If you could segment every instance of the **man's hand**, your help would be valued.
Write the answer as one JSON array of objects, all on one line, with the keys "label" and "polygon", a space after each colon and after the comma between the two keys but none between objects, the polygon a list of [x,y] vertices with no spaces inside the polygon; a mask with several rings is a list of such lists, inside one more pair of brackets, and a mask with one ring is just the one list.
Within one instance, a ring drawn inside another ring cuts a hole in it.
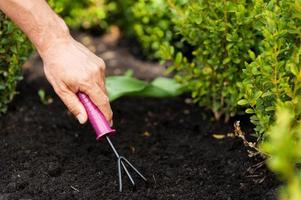
[{"label": "man's hand", "polygon": [[102,59],[99,58],[82,45],[74,40],[70,35],[68,28],[62,19],[51,10],[45,0],[0,0],[0,9],[14,21],[26,34],[35,46],[42,58],[44,63],[44,70],[47,78],[56,92],[68,108],[78,119],[82,123],[87,122],[87,113],[75,94],[80,91],[86,93],[97,107],[101,110],[109,122],[112,124],[112,113],[109,102],[104,83],[105,77],[105,65]]},{"label": "man's hand", "polygon": [[88,95],[93,102],[102,112],[112,125],[112,113],[108,97],[106,92],[104,80],[105,80],[105,64],[102,59],[96,56],[85,47],[70,37],[57,42],[53,42],[46,50],[40,52],[44,63],[44,71],[48,80],[52,85],[55,91],[62,100],[69,110],[71,112],[76,116],[80,123],[84,123],[87,119],[87,115],[83,106],[76,95],[77,92],[81,91]]}]

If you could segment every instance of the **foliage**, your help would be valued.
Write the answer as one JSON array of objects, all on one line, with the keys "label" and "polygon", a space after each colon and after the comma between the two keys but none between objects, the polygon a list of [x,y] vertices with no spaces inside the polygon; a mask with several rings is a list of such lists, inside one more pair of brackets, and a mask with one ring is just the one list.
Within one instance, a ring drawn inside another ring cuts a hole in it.
[{"label": "foliage", "polygon": [[16,86],[18,81],[22,79],[21,72],[21,65],[25,62],[29,55],[32,49],[30,44],[20,30],[9,20],[0,12],[0,114],[6,112],[7,108],[7,105],[12,99],[16,93]]},{"label": "foliage", "polygon": [[257,25],[257,31],[261,33],[263,38],[258,45],[258,52],[249,51],[250,57],[254,60],[246,64],[246,69],[244,69],[244,80],[241,85],[242,91],[244,95],[243,99],[239,103],[250,107],[246,113],[254,114],[250,119],[256,126],[255,131],[261,135],[266,131],[274,120],[275,104],[279,101],[284,102],[292,107],[292,111],[296,112],[295,108],[297,101],[297,96],[300,96],[300,57],[301,51],[300,46],[301,26],[301,15],[297,12],[301,7],[296,4],[294,0],[273,0],[266,4],[261,1],[261,5],[263,8],[261,24]]},{"label": "foliage", "polygon": [[114,101],[114,100],[123,96],[140,96],[155,97],[159,98],[168,97],[178,96],[184,92],[184,88],[174,80],[169,78],[159,77],[154,80],[150,83],[147,83],[143,81],[134,78],[126,75],[124,76],[111,76],[106,78],[106,85],[108,92],[110,101]]},{"label": "foliage", "polygon": [[[248,64],[245,72],[248,78],[243,85],[247,91],[244,99],[252,106],[252,110],[256,115],[252,116],[253,123],[257,124],[257,131],[265,133],[265,139],[262,143],[261,148],[264,152],[270,156],[267,163],[271,170],[276,173],[281,177],[285,184],[280,190],[280,200],[297,200],[301,199],[301,172],[300,167],[301,155],[300,151],[301,145],[301,95],[300,91],[301,87],[300,52],[301,54],[300,42],[301,2],[292,0],[284,1],[271,1],[263,14],[265,19],[263,24],[267,27],[263,34],[264,38],[261,44],[261,51],[251,64]],[[259,98],[254,100],[253,107],[250,101],[253,92],[260,92]],[[275,119],[276,121],[272,127],[268,127]]]},{"label": "foliage", "polygon": [[[140,44],[142,48],[143,53],[149,58],[160,58],[159,52],[160,46],[164,43],[172,41],[175,46],[179,48],[183,47],[181,43],[178,41],[173,29],[172,18],[173,17],[166,0],[140,0],[136,1],[130,0],[122,1],[124,0],[117,0],[117,3],[120,17],[123,21],[119,21],[119,23],[125,32],[127,36],[131,38],[135,38]],[[176,5],[182,5],[188,0],[176,0]]]},{"label": "foliage", "polygon": [[[280,200],[301,200],[301,171],[299,166],[301,159],[301,127],[300,118],[295,115],[295,111],[289,106],[282,104],[278,106],[276,114],[276,122],[266,134],[267,139],[266,139],[261,146],[261,150],[268,154],[270,156],[267,163],[270,168],[275,172],[278,173],[286,185],[281,188],[280,195]],[[298,110],[301,111],[300,102],[298,105]]]},{"label": "foliage", "polygon": [[175,79],[187,87],[191,92],[196,102],[212,110],[217,120],[224,114],[226,118],[238,113],[238,105],[244,106],[247,113],[252,115],[251,120],[256,126],[255,131],[260,137],[267,130],[274,119],[275,105],[277,101],[288,102],[293,108],[296,104],[295,96],[300,95],[300,89],[297,84],[300,67],[300,16],[301,7],[299,1],[291,0],[254,0],[224,1],[192,0],[180,6],[173,0],[168,0],[170,9],[171,29],[176,31],[172,37],[177,37],[178,41],[188,44],[190,50],[177,48],[173,40],[161,41],[158,55],[164,60],[172,63],[168,70],[175,73]]},{"label": "foliage", "polygon": [[249,49],[256,49],[257,41],[259,37],[255,28],[261,11],[253,1],[242,0],[234,1],[228,1],[220,0],[216,1],[204,0],[191,0],[184,6],[177,6],[174,1],[170,0],[170,6],[175,16],[173,21],[176,30],[183,40],[191,46],[191,52],[176,51],[173,44],[162,45],[161,52],[163,59],[168,60],[172,60],[172,64],[168,70],[176,72],[176,80],[187,86],[192,93],[193,98],[201,105],[210,108],[213,112],[216,119],[218,119],[223,115],[228,118],[237,112],[237,101],[242,98],[243,94],[239,92],[239,84],[243,79],[242,69],[244,69],[244,63],[251,61],[249,53]]},{"label": "foliage", "polygon": [[102,29],[107,28],[108,24],[108,14],[116,9],[116,5],[114,1],[109,2],[106,0],[75,0],[77,1],[69,0],[48,0],[48,2],[53,9],[63,17],[66,22],[70,27],[76,28],[80,28],[88,29],[92,27],[98,27]]}]

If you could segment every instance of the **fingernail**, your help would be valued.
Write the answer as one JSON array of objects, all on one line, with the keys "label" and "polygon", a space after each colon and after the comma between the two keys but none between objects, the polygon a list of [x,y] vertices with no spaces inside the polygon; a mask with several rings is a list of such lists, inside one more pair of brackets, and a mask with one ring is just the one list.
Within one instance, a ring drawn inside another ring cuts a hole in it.
[{"label": "fingernail", "polygon": [[84,122],[84,115],[81,113],[76,116],[76,117],[81,124],[85,123]]}]

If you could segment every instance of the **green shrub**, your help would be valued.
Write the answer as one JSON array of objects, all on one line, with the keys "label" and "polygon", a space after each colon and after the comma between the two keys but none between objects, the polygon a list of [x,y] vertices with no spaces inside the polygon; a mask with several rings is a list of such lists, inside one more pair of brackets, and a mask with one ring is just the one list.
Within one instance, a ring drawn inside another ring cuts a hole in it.
[{"label": "green shrub", "polygon": [[301,52],[300,48],[301,24],[300,15],[296,9],[296,5],[294,0],[270,1],[266,4],[262,3],[265,9],[262,13],[262,18],[261,23],[256,29],[262,34],[263,38],[258,45],[259,52],[251,52],[249,53],[258,56],[252,56],[253,61],[246,64],[246,68],[244,71],[244,80],[241,86],[244,97],[239,104],[250,106],[247,112],[253,115],[250,120],[256,125],[255,131],[261,135],[266,131],[274,120],[275,105],[277,101],[285,102],[291,106],[293,111],[296,104],[295,96],[300,96],[300,88],[296,85],[300,78],[298,74],[300,69],[300,56]]},{"label": "green shrub", "polygon": [[0,11],[0,114],[6,112],[7,108],[7,105],[12,99],[16,93],[16,86],[18,81],[22,79],[21,72],[21,65],[25,62],[29,55],[32,49],[30,44],[20,30],[9,20]]},{"label": "green shrub", "polygon": [[[299,117],[295,115],[295,111],[289,106],[281,104],[278,107],[276,114],[276,122],[266,134],[266,139],[261,146],[261,150],[270,156],[268,157],[267,163],[271,170],[276,173],[279,174],[285,185],[281,187],[279,199],[282,200],[301,200],[301,172],[300,168],[301,154],[301,125]],[[300,102],[298,108],[299,112],[301,111]]]},{"label": "green shrub", "polygon": [[[300,44],[301,40],[301,20],[301,1],[285,0],[282,1],[271,1],[263,14],[265,19],[263,24],[267,29],[263,32],[264,38],[261,44],[261,51],[259,55],[251,64],[247,65],[245,72],[248,78],[244,84],[246,91],[246,101],[252,106],[249,100],[253,97],[249,92],[254,91],[262,93],[253,103],[252,111],[256,114],[252,117],[253,123],[257,124],[257,131],[264,133],[265,137],[261,145],[261,150],[269,156],[267,163],[271,170],[280,176],[285,185],[281,188],[279,200],[297,200],[301,199],[301,172],[300,168],[301,156],[301,89],[301,65],[300,60],[301,48]],[[271,122],[274,125],[270,126]]]},{"label": "green shrub", "polygon": [[81,28],[88,29],[92,27],[97,27],[101,29],[106,29],[108,26],[108,14],[116,9],[116,5],[114,1],[100,0],[75,0],[77,1],[71,0],[48,0],[48,2],[53,9],[63,17],[65,21],[70,27],[75,28]]},{"label": "green shrub", "polygon": [[134,32],[142,46],[146,50],[145,53],[149,49],[155,53],[154,57],[158,57],[157,52],[162,42],[169,41],[171,40],[173,36],[172,32],[170,16],[170,12],[167,5],[165,0],[153,0],[149,1],[145,0],[139,0],[133,5],[131,9],[133,14],[133,18],[132,28]]},{"label": "green shrub", "polygon": [[[171,10],[168,14],[171,21],[168,28],[171,32],[171,38],[177,38],[177,44],[171,39],[162,38],[157,55],[165,61],[173,61],[168,71],[174,71],[175,79],[186,86],[191,92],[195,102],[212,110],[217,120],[223,115],[227,118],[239,112],[238,104],[244,106],[247,113],[252,115],[251,120],[256,126],[255,131],[260,137],[268,129],[274,118],[275,105],[277,101],[288,102],[293,108],[297,102],[292,99],[300,94],[300,88],[296,87],[297,74],[300,68],[299,60],[300,54],[300,5],[298,8],[298,1],[290,0],[273,0],[269,1],[257,0],[224,1],[194,0],[182,3],[180,7],[177,1],[169,0],[168,6]],[[155,38],[154,34],[141,32],[141,36],[136,33],[138,38]],[[147,30],[147,26],[154,26],[150,24],[140,24],[140,30]],[[178,42],[182,42],[182,47],[188,44],[190,49],[179,48]],[[153,21],[158,21],[155,15],[151,15]],[[143,19],[144,14],[138,18]]]},{"label": "green shrub", "polygon": [[[174,33],[172,19],[172,14],[170,9],[166,0],[140,0],[136,1],[130,0],[122,1],[124,0],[117,0],[119,18],[122,19],[117,22],[121,27],[125,33],[126,36],[130,38],[135,38],[140,44],[142,48],[142,53],[149,58],[154,59],[158,59],[162,57],[159,54],[159,50],[162,43],[171,42],[179,48],[183,48],[177,37]],[[182,5],[189,0],[176,0],[176,5]]]},{"label": "green shrub", "polygon": [[243,75],[244,63],[251,61],[249,53],[250,49],[256,49],[261,36],[257,33],[256,26],[258,19],[259,21],[261,11],[256,2],[244,0],[228,1],[221,0],[217,1],[203,0],[191,0],[184,6],[176,6],[173,1],[169,2],[174,14],[173,21],[176,31],[181,37],[181,41],[184,41],[190,45],[191,52],[176,51],[173,44],[166,45],[162,45],[161,52],[163,59],[168,60],[173,60],[169,70],[176,73],[175,79],[186,85],[192,93],[192,97],[202,106],[206,106],[212,110],[216,119],[219,119],[223,114],[227,119],[231,116],[237,113],[237,102],[243,95],[240,91],[239,84],[243,79]]}]

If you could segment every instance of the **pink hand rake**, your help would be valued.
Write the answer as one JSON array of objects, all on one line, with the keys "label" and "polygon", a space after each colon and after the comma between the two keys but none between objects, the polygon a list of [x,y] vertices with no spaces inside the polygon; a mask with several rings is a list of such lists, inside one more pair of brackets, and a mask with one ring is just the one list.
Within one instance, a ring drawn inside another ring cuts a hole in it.
[{"label": "pink hand rake", "polygon": [[118,174],[119,186],[119,191],[122,192],[122,169],[124,170],[128,177],[133,187],[133,189],[136,189],[136,185],[134,180],[129,171],[127,168],[127,166],[129,167],[135,172],[146,182],[147,182],[147,180],[125,157],[119,155],[119,154],[115,148],[109,137],[109,135],[115,134],[115,130],[111,128],[108,122],[105,118],[101,111],[99,110],[89,98],[86,94],[82,93],[79,92],[77,95],[84,106],[88,115],[89,120],[96,133],[96,139],[97,141],[103,138],[106,138],[117,159]]}]

